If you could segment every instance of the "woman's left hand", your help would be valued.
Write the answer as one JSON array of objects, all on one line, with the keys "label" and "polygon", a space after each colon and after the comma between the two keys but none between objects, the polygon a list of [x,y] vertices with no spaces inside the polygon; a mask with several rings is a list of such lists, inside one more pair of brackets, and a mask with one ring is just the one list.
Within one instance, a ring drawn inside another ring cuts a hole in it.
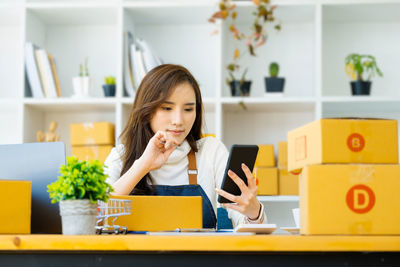
[{"label": "woman's left hand", "polygon": [[222,204],[225,208],[229,208],[237,211],[245,215],[250,219],[257,219],[259,212],[261,203],[257,200],[257,189],[256,180],[253,176],[250,170],[246,165],[242,163],[241,167],[245,174],[248,182],[248,187],[239,176],[229,169],[228,173],[229,177],[237,184],[241,191],[241,196],[236,196],[225,191],[221,189],[217,189],[217,193],[222,196],[235,203],[228,203]]}]

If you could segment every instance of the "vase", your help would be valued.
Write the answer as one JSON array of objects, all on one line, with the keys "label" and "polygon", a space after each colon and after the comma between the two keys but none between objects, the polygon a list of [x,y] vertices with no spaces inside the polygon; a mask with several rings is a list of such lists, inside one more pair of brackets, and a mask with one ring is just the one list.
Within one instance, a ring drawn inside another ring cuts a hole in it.
[{"label": "vase", "polygon": [[243,81],[243,82],[235,80],[230,82],[231,95],[234,96],[248,96],[250,95],[251,81]]},{"label": "vase", "polygon": [[369,81],[352,81],[351,83],[352,95],[370,95],[371,82]]},{"label": "vase", "polygon": [[97,203],[93,203],[88,199],[80,199],[76,200],[64,200],[60,201],[59,205],[62,224],[62,233],[65,235],[90,235],[95,234],[96,219],[97,213]]}]

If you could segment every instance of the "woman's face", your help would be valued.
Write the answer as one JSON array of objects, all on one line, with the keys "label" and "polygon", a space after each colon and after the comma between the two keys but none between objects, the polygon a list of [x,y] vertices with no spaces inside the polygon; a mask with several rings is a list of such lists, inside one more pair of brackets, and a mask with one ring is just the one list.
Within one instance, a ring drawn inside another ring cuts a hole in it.
[{"label": "woman's face", "polygon": [[196,118],[196,98],[194,89],[189,83],[185,82],[180,84],[173,88],[171,94],[161,106],[157,108],[151,119],[150,124],[152,131],[155,133],[160,130],[166,132],[168,136],[180,144],[183,142],[189,133],[193,125]]}]

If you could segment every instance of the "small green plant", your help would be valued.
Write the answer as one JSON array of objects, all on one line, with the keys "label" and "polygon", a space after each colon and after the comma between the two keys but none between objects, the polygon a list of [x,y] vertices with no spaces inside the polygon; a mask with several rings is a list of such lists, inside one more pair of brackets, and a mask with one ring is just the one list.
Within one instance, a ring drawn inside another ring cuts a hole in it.
[{"label": "small green plant", "polygon": [[88,63],[88,59],[86,56],[84,64],[85,65],[79,64],[79,70],[80,68],[79,75],[81,77],[86,77],[84,76],[88,77],[89,76]]},{"label": "small green plant", "polygon": [[113,76],[106,76],[105,79],[105,84],[108,85],[115,85],[115,77]]},{"label": "small green plant", "polygon": [[272,62],[269,67],[270,78],[271,77],[277,77],[279,73],[279,64],[275,62]]},{"label": "small green plant", "polygon": [[[354,53],[348,55],[345,60],[345,67],[346,73],[352,80],[363,81],[369,81],[376,74],[382,77],[383,75],[381,71],[378,67],[374,56],[368,55],[363,55]],[[366,78],[362,75],[366,74],[367,76]]]},{"label": "small green plant", "polygon": [[104,180],[109,176],[104,173],[103,165],[98,160],[84,161],[80,161],[74,156],[67,158],[67,165],[61,165],[60,170],[61,175],[58,176],[58,180],[47,186],[49,195],[52,203],[56,203],[62,200],[88,199],[93,203],[97,203],[97,200],[107,201],[109,197],[109,193],[113,191],[112,187]]}]

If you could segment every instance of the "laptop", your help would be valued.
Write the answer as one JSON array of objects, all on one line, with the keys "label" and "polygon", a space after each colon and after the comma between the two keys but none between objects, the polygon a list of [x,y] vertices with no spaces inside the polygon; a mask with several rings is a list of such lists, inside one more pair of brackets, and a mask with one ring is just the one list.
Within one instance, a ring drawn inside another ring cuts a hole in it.
[{"label": "laptop", "polygon": [[58,204],[52,204],[47,191],[47,185],[57,180],[59,173],[59,169],[61,165],[66,163],[65,152],[65,145],[61,142],[51,142],[47,143],[28,143],[22,144],[0,145],[0,179],[7,180],[27,180],[32,181],[32,202],[31,225],[31,233],[57,234],[61,232],[61,218],[59,214],[59,208]]}]

